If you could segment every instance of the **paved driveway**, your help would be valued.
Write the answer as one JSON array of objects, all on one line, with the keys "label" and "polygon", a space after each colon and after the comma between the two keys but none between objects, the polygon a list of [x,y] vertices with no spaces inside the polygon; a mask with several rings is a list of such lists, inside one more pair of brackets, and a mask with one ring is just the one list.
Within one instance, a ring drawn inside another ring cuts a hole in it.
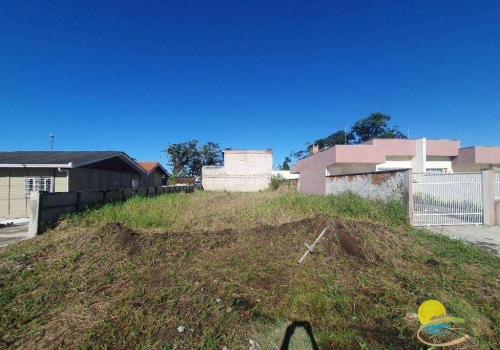
[{"label": "paved driveway", "polygon": [[480,225],[476,226],[472,225],[465,225],[463,226],[435,226],[427,227],[428,230],[434,233],[443,234],[451,238],[474,244],[480,248],[500,257],[500,226],[492,226],[492,227]]},{"label": "paved driveway", "polygon": [[2,227],[0,229],[0,248],[4,247],[10,244],[16,243],[22,240],[30,238],[28,231],[29,227],[26,223],[25,225]]}]

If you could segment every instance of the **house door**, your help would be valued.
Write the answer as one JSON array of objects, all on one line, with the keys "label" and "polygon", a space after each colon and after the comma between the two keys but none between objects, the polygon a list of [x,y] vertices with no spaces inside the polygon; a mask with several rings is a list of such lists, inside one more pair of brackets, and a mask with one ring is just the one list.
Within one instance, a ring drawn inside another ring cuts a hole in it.
[{"label": "house door", "polygon": [[425,174],[417,173],[413,175],[413,226],[420,226],[443,225],[454,225],[483,224],[482,189],[481,173]]}]

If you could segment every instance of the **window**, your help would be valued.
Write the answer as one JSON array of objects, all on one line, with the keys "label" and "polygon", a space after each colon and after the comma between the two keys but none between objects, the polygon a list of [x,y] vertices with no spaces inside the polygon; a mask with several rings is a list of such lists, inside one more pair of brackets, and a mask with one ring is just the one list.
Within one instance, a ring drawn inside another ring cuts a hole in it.
[{"label": "window", "polygon": [[139,188],[139,179],[132,179],[132,188],[135,189]]},{"label": "window", "polygon": [[52,192],[52,177],[28,177],[26,178],[25,179],[25,194],[28,198],[32,191],[45,191]]},{"label": "window", "polygon": [[444,169],[442,168],[427,168],[426,171],[426,173],[433,174],[441,174],[445,173]]}]

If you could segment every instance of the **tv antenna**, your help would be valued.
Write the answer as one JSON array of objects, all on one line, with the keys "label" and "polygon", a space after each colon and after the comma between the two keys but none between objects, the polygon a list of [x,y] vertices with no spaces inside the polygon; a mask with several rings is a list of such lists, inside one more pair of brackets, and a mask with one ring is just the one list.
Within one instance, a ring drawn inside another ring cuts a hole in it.
[{"label": "tv antenna", "polygon": [[51,133],[50,132],[49,136],[51,140],[51,151],[54,151],[54,139],[55,135]]}]

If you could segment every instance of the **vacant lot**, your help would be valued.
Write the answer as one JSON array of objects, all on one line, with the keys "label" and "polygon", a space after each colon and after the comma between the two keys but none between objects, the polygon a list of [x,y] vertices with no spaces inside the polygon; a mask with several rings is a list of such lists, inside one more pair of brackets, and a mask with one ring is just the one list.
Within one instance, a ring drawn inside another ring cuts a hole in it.
[{"label": "vacant lot", "polygon": [[[153,198],[139,198],[67,218],[56,228],[34,239],[0,250],[0,348],[53,349],[65,348],[100,349],[223,349],[249,349],[249,340],[258,342],[262,349],[277,349],[281,345],[287,324],[295,320],[309,322],[320,349],[424,349],[414,335],[419,325],[411,316],[426,299],[439,299],[451,314],[465,319],[462,332],[472,336],[472,342],[463,345],[470,349],[500,348],[500,259],[473,247],[408,227],[403,209],[396,203],[384,204],[366,201],[349,194],[336,197],[302,196],[289,190],[250,194],[196,192],[192,194],[171,194]],[[325,227],[326,232],[313,255],[309,255],[302,264],[296,263],[305,251],[304,243],[311,244]],[[307,349],[308,340],[299,332],[290,349]]]}]

